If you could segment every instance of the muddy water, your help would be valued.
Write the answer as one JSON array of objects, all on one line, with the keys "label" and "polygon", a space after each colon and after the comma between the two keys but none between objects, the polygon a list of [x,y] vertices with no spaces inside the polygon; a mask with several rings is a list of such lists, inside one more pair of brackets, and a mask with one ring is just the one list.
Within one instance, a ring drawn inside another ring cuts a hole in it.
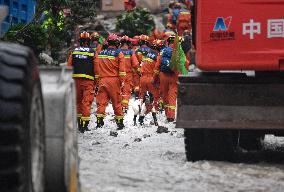
[{"label": "muddy water", "polygon": [[[230,192],[235,191],[271,191],[280,192],[284,191],[284,166],[280,164],[284,157],[284,139],[271,136],[266,136],[264,150],[256,153],[240,153],[241,163],[235,163],[206,161],[194,162],[196,163],[186,162],[184,150],[183,137],[183,131],[174,129],[174,124],[166,124],[163,115],[159,117],[161,124],[169,128],[169,133],[157,134],[154,126],[150,125],[151,116],[146,117],[146,125],[136,127],[132,126],[132,116],[130,110],[125,119],[126,129],[119,132],[117,137],[110,136],[109,132],[117,128],[111,116],[112,112],[111,108],[108,108],[109,114],[105,127],[79,136],[80,173],[82,185],[90,192],[149,192],[153,191],[170,192],[174,191],[181,192],[185,191],[198,192],[202,192],[206,191],[215,192],[226,191]],[[141,142],[135,142],[135,138],[141,138]],[[93,122],[90,126],[94,126]]]}]

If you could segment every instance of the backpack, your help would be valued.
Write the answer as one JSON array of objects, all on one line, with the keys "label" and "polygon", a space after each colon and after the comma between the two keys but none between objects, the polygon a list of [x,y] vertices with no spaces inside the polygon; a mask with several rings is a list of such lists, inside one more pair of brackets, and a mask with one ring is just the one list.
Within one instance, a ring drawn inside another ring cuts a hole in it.
[{"label": "backpack", "polygon": [[161,58],[160,71],[166,73],[173,73],[173,72],[170,68],[170,64],[172,53],[173,51],[171,47],[167,47],[163,49],[161,56]]}]

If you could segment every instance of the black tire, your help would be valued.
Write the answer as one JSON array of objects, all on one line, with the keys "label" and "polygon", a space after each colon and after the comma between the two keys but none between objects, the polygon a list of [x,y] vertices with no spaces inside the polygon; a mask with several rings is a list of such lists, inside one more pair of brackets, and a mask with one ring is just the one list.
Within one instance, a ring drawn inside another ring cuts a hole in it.
[{"label": "black tire", "polygon": [[237,133],[233,131],[227,130],[218,130],[196,129],[185,129],[185,144],[186,156],[188,161],[210,160],[225,161],[235,161],[235,151],[237,144]]},{"label": "black tire", "polygon": [[254,131],[247,130],[245,131],[240,131],[239,138],[239,147],[240,147],[248,151],[257,151],[262,149],[263,147],[263,142],[265,134]]},{"label": "black tire", "polygon": [[34,55],[30,49],[16,44],[0,43],[0,192],[44,192],[44,131],[44,119],[43,104],[41,92],[41,86],[39,78],[39,73],[37,67],[37,62]]}]

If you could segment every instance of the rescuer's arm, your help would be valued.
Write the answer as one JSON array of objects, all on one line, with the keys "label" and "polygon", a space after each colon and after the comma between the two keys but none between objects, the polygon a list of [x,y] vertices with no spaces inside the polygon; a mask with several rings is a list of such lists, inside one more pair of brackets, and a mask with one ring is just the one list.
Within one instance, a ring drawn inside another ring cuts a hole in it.
[{"label": "rescuer's arm", "polygon": [[118,55],[118,62],[119,72],[119,76],[121,84],[123,84],[124,81],[126,76],[126,71],[125,62],[124,55],[121,51]]},{"label": "rescuer's arm", "polygon": [[154,73],[153,77],[152,82],[155,86],[159,84],[159,77],[160,69],[161,59],[161,55],[158,55],[157,57],[157,61],[156,61],[154,69]]},{"label": "rescuer's arm", "polygon": [[132,69],[134,69],[134,71],[140,75],[140,66],[137,58],[135,54],[132,54],[131,57],[131,61]]},{"label": "rescuer's arm", "polygon": [[94,63],[94,69],[95,81],[94,79],[95,86],[98,86],[99,76],[100,78],[99,73],[99,69],[98,65],[99,65],[98,53],[97,52],[93,61]]},{"label": "rescuer's arm", "polygon": [[72,54],[70,54],[68,58],[67,66],[73,66],[72,61]]},{"label": "rescuer's arm", "polygon": [[137,50],[136,49],[136,54],[138,62],[141,63],[142,59],[143,56],[141,51]]}]

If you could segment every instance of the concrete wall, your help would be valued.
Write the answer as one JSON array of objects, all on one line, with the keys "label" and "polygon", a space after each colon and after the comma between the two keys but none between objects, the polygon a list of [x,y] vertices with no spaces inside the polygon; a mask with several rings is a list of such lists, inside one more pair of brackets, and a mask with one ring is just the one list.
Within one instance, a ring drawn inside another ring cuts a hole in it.
[{"label": "concrete wall", "polygon": [[123,11],[124,9],[124,0],[102,0],[101,3],[101,10],[104,11]]},{"label": "concrete wall", "polygon": [[[148,8],[149,9],[153,12],[155,12],[159,11],[163,8],[169,4],[167,3],[171,0],[136,0],[136,2],[137,6],[142,7]],[[124,11],[124,0],[101,0],[101,10],[104,11]]]}]

